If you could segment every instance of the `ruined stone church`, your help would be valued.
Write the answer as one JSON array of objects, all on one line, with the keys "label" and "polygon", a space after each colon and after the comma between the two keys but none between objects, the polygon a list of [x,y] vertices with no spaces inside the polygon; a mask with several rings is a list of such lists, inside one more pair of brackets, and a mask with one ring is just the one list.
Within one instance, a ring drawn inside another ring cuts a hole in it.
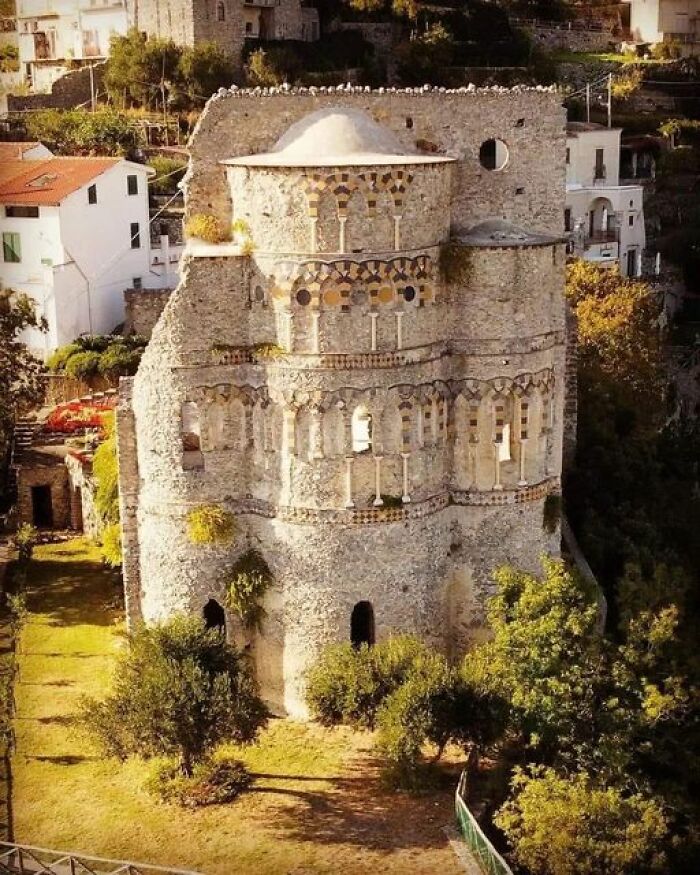
[{"label": "ruined stone church", "polygon": [[[559,553],[559,533],[547,523],[546,504],[560,492],[565,400],[564,112],[558,94],[545,88],[376,91],[349,89],[221,92],[211,100],[193,135],[186,189],[187,215],[208,214],[235,230],[233,242],[210,245],[190,240],[176,288],[158,322],[135,379],[122,382],[118,430],[126,599],[130,624],[157,622],[180,612],[220,614],[231,639],[249,648],[263,696],[278,712],[304,716],[303,673],[327,642],[374,642],[396,633],[417,633],[455,658],[484,633],[484,607],[495,567],[505,562],[536,570],[541,553]],[[225,606],[226,570],[250,549],[259,552],[273,573],[259,630],[245,630]],[[187,517],[200,507],[220,507],[236,520],[230,542],[192,543]]]}]

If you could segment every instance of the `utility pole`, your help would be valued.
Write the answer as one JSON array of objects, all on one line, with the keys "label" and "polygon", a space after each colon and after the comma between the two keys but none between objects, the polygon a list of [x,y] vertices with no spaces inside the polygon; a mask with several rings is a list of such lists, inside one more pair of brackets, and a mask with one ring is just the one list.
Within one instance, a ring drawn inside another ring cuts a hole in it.
[{"label": "utility pole", "polygon": [[161,88],[161,95],[163,108],[165,144],[169,146],[168,137],[168,126],[167,111],[165,93],[165,81],[164,77],[165,69],[165,49],[163,52],[162,65]]},{"label": "utility pole", "polygon": [[608,89],[607,106],[608,124],[608,128],[612,128],[612,73],[608,73]]},{"label": "utility pole", "polygon": [[586,84],[586,119],[589,124],[590,122],[591,97],[591,87],[589,81]]},{"label": "utility pole", "polygon": [[94,78],[94,66],[92,61],[89,66],[90,83],[91,103],[91,112],[95,113],[96,107],[96,100]]}]

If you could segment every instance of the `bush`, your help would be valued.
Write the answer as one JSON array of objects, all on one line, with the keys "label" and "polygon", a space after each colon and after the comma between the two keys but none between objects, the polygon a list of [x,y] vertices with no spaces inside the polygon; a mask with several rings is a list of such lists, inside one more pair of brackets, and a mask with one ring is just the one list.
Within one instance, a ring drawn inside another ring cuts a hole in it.
[{"label": "bush", "polygon": [[46,363],[49,371],[56,372],[64,371],[68,360],[74,355],[83,351],[83,347],[77,342],[74,342],[58,348],[49,356]]},{"label": "bush", "polygon": [[271,47],[267,49],[259,49],[251,53],[245,66],[246,83],[252,87],[258,86],[265,87],[278,85],[286,81],[294,81],[301,71],[299,59],[291,48],[283,47]]},{"label": "bush", "polygon": [[454,51],[454,40],[452,36],[443,25],[438,23],[419,36],[397,47],[398,72],[402,81],[408,84],[436,83],[442,79],[444,68],[450,65],[453,59]]},{"label": "bush", "polygon": [[213,760],[208,758],[195,765],[191,777],[184,776],[179,765],[171,761],[157,766],[147,785],[147,789],[163,801],[172,801],[184,807],[199,807],[233,802],[252,782],[252,776],[242,762],[233,759]]},{"label": "bush", "polygon": [[39,140],[45,143],[58,155],[87,155],[132,156],[138,144],[137,134],[128,116],[111,108],[105,107],[97,109],[94,113],[84,109],[61,110],[53,109],[38,110],[27,114],[25,126],[28,139]]},{"label": "bush", "polygon": [[203,761],[214,747],[223,742],[246,742],[253,739],[266,718],[266,711],[258,696],[247,662],[218,632],[206,629],[202,621],[192,617],[175,617],[162,625],[140,630],[133,635],[129,649],[119,657],[112,684],[112,692],[104,701],[87,700],[83,707],[83,719],[88,729],[102,745],[107,754],[122,759],[134,754],[147,758],[158,756],[177,756],[183,775],[191,778],[196,764]]},{"label": "bush", "polygon": [[102,353],[98,366],[99,374],[109,378],[116,378],[122,376],[133,376],[137,371],[142,355],[143,349],[131,348],[121,341],[112,344]]},{"label": "bush", "polygon": [[110,567],[115,568],[121,566],[122,562],[121,529],[119,521],[109,524],[102,530],[100,538],[100,551],[103,559]]},{"label": "bush", "polygon": [[152,167],[156,174],[154,179],[149,180],[149,189],[152,193],[159,194],[174,194],[177,190],[178,184],[184,176],[187,169],[187,162],[181,159],[162,156],[154,156],[148,160],[149,167]]},{"label": "bush", "polygon": [[32,558],[34,548],[38,542],[38,531],[32,524],[24,523],[18,530],[12,539],[13,545],[18,553],[18,561],[22,564],[26,565]]},{"label": "bush", "polygon": [[217,244],[231,240],[230,231],[225,228],[217,217],[207,214],[195,214],[186,222],[185,229],[186,237],[199,239],[209,243]]},{"label": "bush", "polygon": [[617,788],[596,786],[587,774],[580,772],[563,778],[550,768],[532,767],[529,773],[517,768],[512,783],[513,796],[497,813],[494,819],[497,826],[504,831],[512,846],[516,861],[530,871],[550,875],[586,875],[595,872],[623,875],[651,870],[667,872],[658,849],[667,832],[666,818],[658,803],[637,793],[628,796]]},{"label": "bush", "polygon": [[235,533],[235,519],[233,515],[218,505],[204,505],[190,511],[187,516],[187,523],[188,535],[192,543],[203,544],[231,543]]},{"label": "bush", "polygon": [[93,460],[93,473],[96,484],[95,499],[95,506],[103,524],[107,525],[119,522],[118,466],[117,462],[116,441],[113,416],[109,416],[105,424],[106,437],[95,452]]},{"label": "bush", "polygon": [[83,379],[94,376],[99,372],[101,358],[99,352],[89,351],[83,351],[70,356],[65,366],[65,372],[67,376],[77,379]]},{"label": "bush", "polygon": [[270,569],[263,557],[256,551],[251,549],[241,556],[230,570],[226,587],[226,602],[228,607],[237,614],[246,628],[250,629],[259,628],[265,613],[261,603],[267,590],[273,584],[273,579]]},{"label": "bush", "polygon": [[387,697],[397,689],[406,678],[418,659],[426,655],[428,651],[425,645],[417,639],[406,635],[389,639],[371,648],[364,645],[358,648],[349,643],[327,647],[307,675],[306,700],[313,715],[324,725],[346,723],[358,726],[373,727],[376,719],[377,711]]}]

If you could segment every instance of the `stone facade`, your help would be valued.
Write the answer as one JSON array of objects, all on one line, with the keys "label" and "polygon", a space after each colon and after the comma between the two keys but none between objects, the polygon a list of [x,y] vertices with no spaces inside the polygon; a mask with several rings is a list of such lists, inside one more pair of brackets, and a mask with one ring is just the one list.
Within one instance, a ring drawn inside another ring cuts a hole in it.
[{"label": "stone facade", "polygon": [[53,82],[50,93],[46,94],[33,94],[24,96],[8,94],[7,99],[9,112],[19,112],[50,108],[61,109],[69,109],[90,103],[93,88],[96,95],[104,93],[104,78],[106,70],[106,64],[102,62],[92,65],[92,81],[90,68],[86,66],[76,70],[68,71]]},{"label": "stone facade", "polygon": [[150,289],[129,289],[124,291],[125,305],[125,318],[124,331],[126,335],[135,334],[149,338],[172,292],[169,288],[156,290]]},{"label": "stone facade", "polygon": [[300,0],[253,0],[249,3],[242,0],[129,0],[129,17],[132,25],[152,36],[172,40],[180,45],[191,46],[204,41],[213,41],[240,62],[245,38],[260,38],[274,40],[310,38],[306,33]]},{"label": "stone facade", "polygon": [[[224,605],[227,570],[248,549],[260,551],[272,570],[275,586],[265,595],[263,630],[247,633],[227,615],[228,634],[250,648],[263,694],[276,711],[304,716],[303,673],[325,643],[359,638],[351,618],[362,604],[371,617],[359,641],[412,631],[456,657],[483,635],[483,609],[495,566],[509,561],[534,570],[542,552],[558,553],[558,535],[543,524],[546,498],[560,489],[566,373],[563,218],[565,115],[556,92],[520,90],[381,92],[222,93],[210,102],[193,135],[185,198],[188,213],[212,213],[245,229],[243,245],[188,246],[179,286],[169,299],[133,381],[124,381],[117,420],[127,604],[130,622],[156,622],[182,610],[200,615],[210,598]],[[216,505],[236,515],[233,543],[194,545],[188,537],[187,514],[201,505]]]}]

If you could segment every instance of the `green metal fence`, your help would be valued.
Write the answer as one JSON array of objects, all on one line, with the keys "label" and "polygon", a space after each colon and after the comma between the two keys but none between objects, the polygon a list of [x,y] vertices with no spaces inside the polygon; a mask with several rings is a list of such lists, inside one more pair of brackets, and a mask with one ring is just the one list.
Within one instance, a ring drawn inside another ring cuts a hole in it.
[{"label": "green metal fence", "polygon": [[455,809],[458,827],[481,871],[486,875],[513,875],[512,871],[484,834],[465,802],[466,779],[466,771],[463,771],[455,795]]}]

